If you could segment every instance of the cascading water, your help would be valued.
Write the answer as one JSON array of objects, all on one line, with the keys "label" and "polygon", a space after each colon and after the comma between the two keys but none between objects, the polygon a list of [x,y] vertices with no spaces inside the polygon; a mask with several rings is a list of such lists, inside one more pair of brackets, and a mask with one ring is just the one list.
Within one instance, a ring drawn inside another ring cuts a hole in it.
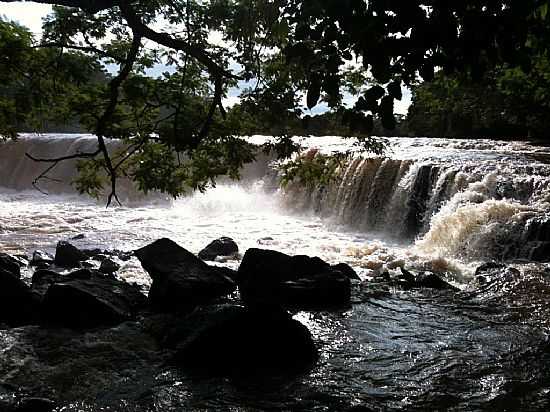
[{"label": "cascading water", "polygon": [[286,192],[287,204],[301,211],[313,211],[336,222],[364,232],[377,232],[395,239],[415,239],[418,249],[428,253],[465,258],[550,260],[550,246],[547,233],[550,207],[550,152],[543,148],[517,144],[513,146],[497,142],[488,149],[485,141],[456,148],[456,141],[446,141],[449,151],[436,150],[443,141],[423,141],[425,151],[418,151],[414,154],[408,153],[410,141],[419,139],[389,139],[394,152],[390,157],[355,157],[338,170],[336,179],[329,184],[306,189],[298,182],[291,184]]},{"label": "cascading water", "polygon": [[[221,181],[217,188],[172,201],[139,198],[130,185],[125,187],[124,206],[105,208],[104,202],[76,195],[70,184],[75,178],[75,162],[61,163],[40,186],[50,193],[49,197],[33,189],[32,182],[46,166],[23,157],[26,152],[44,159],[97,148],[92,135],[24,135],[19,141],[0,144],[0,251],[27,255],[37,248],[52,251],[57,241],[84,234],[72,243],[80,247],[131,250],[166,236],[195,253],[216,237],[232,236],[242,252],[251,247],[271,248],[292,254],[316,255],[332,263],[347,262],[355,268],[364,281],[352,307],[334,311],[296,313],[294,317],[309,327],[322,354],[313,372],[276,387],[239,388],[222,379],[193,379],[169,365],[153,339],[132,322],[99,331],[54,330],[31,326],[11,329],[0,327],[0,409],[15,389],[26,395],[56,397],[61,411],[113,411],[158,412],[185,410],[273,410],[334,411],[360,405],[371,410],[549,410],[549,393],[550,282],[544,262],[550,258],[550,149],[525,143],[481,140],[388,139],[386,156],[354,157],[331,184],[307,189],[294,182],[284,191],[278,190],[269,166],[272,159],[264,155],[244,170],[242,183]],[[461,289],[458,293],[378,289],[376,274],[399,273],[399,267],[436,271]],[[480,262],[494,259],[514,260],[511,269],[479,284],[472,271]],[[118,276],[147,288],[150,281],[135,258],[122,263]],[[303,145],[328,151],[350,149],[349,141],[339,138],[302,138]],[[237,266],[239,260],[218,261],[220,265]],[[264,137],[253,137],[250,141],[261,142]],[[120,149],[111,142],[110,150]]]}]

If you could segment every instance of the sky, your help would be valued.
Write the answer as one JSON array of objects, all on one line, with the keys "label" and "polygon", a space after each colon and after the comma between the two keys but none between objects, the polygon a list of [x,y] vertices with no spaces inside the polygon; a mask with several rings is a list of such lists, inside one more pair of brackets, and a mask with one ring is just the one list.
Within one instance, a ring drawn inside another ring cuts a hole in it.
[{"label": "sky", "polygon": [[[10,20],[16,21],[20,24],[30,29],[33,34],[40,36],[41,32],[42,20],[53,8],[49,5],[25,2],[4,3],[0,1],[0,15]],[[395,102],[395,112],[399,114],[406,114],[411,102],[411,95],[410,90],[403,88],[403,100]],[[239,102],[238,96],[240,93],[240,88],[234,88],[229,91],[227,98],[222,102],[229,107]],[[328,109],[326,103],[320,103],[310,111],[311,115],[323,113]],[[157,67],[149,74],[157,75],[164,71],[165,67]]]}]

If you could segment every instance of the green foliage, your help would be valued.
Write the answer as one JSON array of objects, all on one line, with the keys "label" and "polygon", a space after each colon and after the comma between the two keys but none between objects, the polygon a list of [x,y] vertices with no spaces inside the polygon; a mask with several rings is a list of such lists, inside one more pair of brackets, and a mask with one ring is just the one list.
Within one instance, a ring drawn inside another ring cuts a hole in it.
[{"label": "green foliage", "polygon": [[522,68],[505,66],[498,67],[487,73],[481,81],[474,81],[464,76],[446,76],[442,73],[438,73],[432,82],[422,83],[413,88],[413,99],[408,116],[409,128],[418,135],[461,137],[474,136],[501,137],[514,136],[527,136],[546,137],[550,126],[550,102],[549,98],[550,82],[550,61],[546,56],[540,55],[533,58],[533,66],[529,72],[525,72]]}]

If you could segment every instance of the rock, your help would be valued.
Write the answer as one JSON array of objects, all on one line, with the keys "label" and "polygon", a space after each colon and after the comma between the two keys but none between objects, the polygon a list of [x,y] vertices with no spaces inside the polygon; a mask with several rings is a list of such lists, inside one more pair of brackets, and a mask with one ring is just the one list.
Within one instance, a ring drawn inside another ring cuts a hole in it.
[{"label": "rock", "polygon": [[431,272],[425,272],[418,274],[415,280],[415,287],[424,288],[428,288],[440,290],[449,290],[458,291],[459,289],[453,286],[445,281],[435,274]]},{"label": "rock", "polygon": [[238,246],[234,240],[228,237],[222,237],[213,241],[202,250],[199,252],[198,257],[203,260],[207,260],[214,261],[218,256],[229,257],[234,256],[238,254]]},{"label": "rock", "polygon": [[223,306],[197,310],[184,319],[178,330],[180,340],[174,359],[176,364],[190,371],[209,376],[218,375],[240,378],[247,378],[251,377],[264,378],[276,375],[289,375],[305,371],[314,364],[318,357],[318,353],[309,330],[303,325],[294,319],[285,311],[277,307],[263,307],[247,308],[239,306]]},{"label": "rock", "polygon": [[506,265],[501,263],[496,262],[492,261],[494,262],[487,262],[483,264],[476,268],[475,275],[476,277],[482,275],[492,272],[504,269],[506,268]]},{"label": "rock", "polygon": [[80,262],[88,259],[87,255],[74,246],[68,242],[61,241],[57,244],[55,257],[54,262],[57,266],[68,268],[74,268],[80,266]]},{"label": "rock", "polygon": [[18,278],[20,277],[20,269],[22,265],[20,260],[12,256],[5,253],[0,253],[0,270],[3,270],[13,274]]},{"label": "rock", "polygon": [[20,401],[15,408],[15,412],[52,412],[56,407],[56,403],[46,398],[28,397],[30,398],[25,398]]},{"label": "rock", "polygon": [[252,248],[246,251],[238,271],[238,280],[241,296],[246,303],[267,303],[309,306],[329,306],[349,303],[351,292],[350,279],[339,271],[332,269],[329,264],[316,257],[309,257],[304,255],[290,256],[276,251]]},{"label": "rock", "polygon": [[261,245],[269,245],[273,243],[274,242],[274,238],[270,237],[264,237],[257,240],[257,243]]},{"label": "rock", "polygon": [[345,263],[339,263],[331,266],[332,269],[340,272],[352,280],[361,280],[361,279],[354,269],[349,265]]},{"label": "rock", "polygon": [[94,271],[81,270],[68,275],[60,282],[53,282],[44,296],[42,305],[44,317],[47,322],[73,328],[87,328],[105,325],[114,325],[130,319],[146,305],[146,297],[140,292],[138,287],[125,282],[112,279],[98,274]]},{"label": "rock", "polygon": [[103,273],[111,274],[118,271],[120,269],[120,265],[108,258],[102,261],[100,267],[99,266],[99,271]]},{"label": "rock", "polygon": [[41,267],[45,267],[49,266],[54,263],[54,259],[53,256],[46,252],[40,250],[36,250],[33,254],[31,260],[29,264],[30,266]]},{"label": "rock", "polygon": [[60,282],[66,277],[54,271],[44,269],[39,270],[35,271],[32,277],[31,290],[41,297],[43,297],[51,285],[57,282]]},{"label": "rock", "polygon": [[71,240],[80,240],[85,239],[86,236],[83,234],[79,234],[71,238],[69,239]]},{"label": "rock", "polygon": [[0,269],[0,322],[5,322],[11,325],[21,325],[31,323],[34,321],[37,311],[39,303],[39,299],[24,282],[20,280],[17,276],[10,272]]},{"label": "rock", "polygon": [[217,298],[227,295],[236,289],[235,283],[228,277],[224,275],[220,269],[209,266],[190,252],[168,239],[164,238],[156,241],[134,252],[140,261],[143,267],[150,275],[153,280],[149,294],[149,301],[154,309],[162,311],[188,311],[197,305],[209,302]]}]

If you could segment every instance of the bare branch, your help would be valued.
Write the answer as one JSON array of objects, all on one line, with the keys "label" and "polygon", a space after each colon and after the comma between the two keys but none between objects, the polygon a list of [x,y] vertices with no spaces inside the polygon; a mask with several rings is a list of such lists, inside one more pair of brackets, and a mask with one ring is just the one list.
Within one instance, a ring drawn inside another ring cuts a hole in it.
[{"label": "bare branch", "polygon": [[49,180],[57,182],[61,182],[57,179],[54,179],[47,176],[47,174],[57,166],[60,162],[73,159],[92,158],[98,155],[101,151],[99,149],[94,152],[78,152],[71,155],[68,155],[55,158],[39,158],[35,157],[28,153],[25,153],[25,156],[32,160],[36,162],[42,162],[53,163],[44,170],[44,171],[33,180],[32,185],[35,189],[44,194],[49,194],[41,189],[38,184],[39,184],[40,180]]}]

